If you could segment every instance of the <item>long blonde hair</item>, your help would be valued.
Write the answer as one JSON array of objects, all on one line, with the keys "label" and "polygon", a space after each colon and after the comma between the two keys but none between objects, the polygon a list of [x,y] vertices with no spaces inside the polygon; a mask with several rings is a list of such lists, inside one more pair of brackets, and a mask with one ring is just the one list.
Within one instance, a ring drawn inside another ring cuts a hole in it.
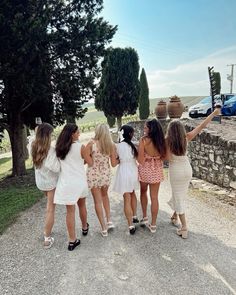
[{"label": "long blonde hair", "polygon": [[167,136],[166,141],[167,139],[167,145],[169,148],[170,152],[174,154],[174,155],[181,156],[185,155],[187,148],[187,144],[186,133],[184,125],[179,121],[173,121],[169,123],[167,130]]},{"label": "long blonde hair", "polygon": [[31,151],[33,163],[36,168],[40,168],[41,167],[44,160],[47,156],[51,143],[51,135],[53,131],[53,127],[50,124],[46,123],[42,123],[37,127],[35,140],[32,143]]},{"label": "long blonde hair", "polygon": [[107,155],[111,155],[113,148],[113,143],[108,126],[108,125],[103,123],[98,125],[97,125],[95,129],[95,135],[94,139],[98,141],[99,149],[102,154]]}]

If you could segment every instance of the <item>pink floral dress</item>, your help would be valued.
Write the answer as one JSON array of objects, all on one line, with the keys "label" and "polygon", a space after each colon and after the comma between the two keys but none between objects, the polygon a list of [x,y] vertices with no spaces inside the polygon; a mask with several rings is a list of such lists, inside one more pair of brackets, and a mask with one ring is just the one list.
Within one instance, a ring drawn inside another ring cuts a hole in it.
[{"label": "pink floral dress", "polygon": [[92,150],[93,166],[87,168],[87,177],[88,185],[89,189],[94,188],[100,188],[104,186],[109,186],[111,181],[111,170],[109,161],[110,157],[109,155],[105,155],[100,152],[95,142],[94,142],[92,146]]}]

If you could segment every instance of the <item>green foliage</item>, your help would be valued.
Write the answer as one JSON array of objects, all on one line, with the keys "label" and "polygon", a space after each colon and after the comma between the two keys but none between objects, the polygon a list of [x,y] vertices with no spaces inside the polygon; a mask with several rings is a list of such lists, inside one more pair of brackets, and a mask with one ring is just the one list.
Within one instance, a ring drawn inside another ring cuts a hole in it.
[{"label": "green foliage", "polygon": [[150,108],[149,110],[150,105],[149,100],[149,91],[148,84],[145,71],[146,70],[142,69],[140,77],[140,88],[139,107],[139,116],[141,120],[144,120],[148,118],[150,113]]},{"label": "green foliage", "polygon": [[132,48],[110,48],[107,53],[102,64],[102,76],[95,101],[95,105],[96,109],[104,111],[105,116],[110,115],[119,118],[128,114],[135,114],[136,110],[138,106],[138,100],[140,89],[138,77],[139,69],[138,55],[136,51]]},{"label": "green foliage", "polygon": [[103,0],[75,0],[61,1],[49,0],[19,1],[5,0],[0,2],[0,25],[1,29],[0,40],[0,135],[5,128],[10,134],[13,153],[13,175],[20,171],[24,173],[24,169],[15,169],[20,166],[24,166],[21,158],[23,143],[22,129],[23,123],[31,127],[35,126],[34,117],[41,117],[44,122],[63,123],[68,118],[79,118],[84,116],[88,108],[83,108],[83,104],[95,95],[96,87],[95,81],[100,75],[98,62],[105,52],[105,46],[111,41],[116,29],[98,16],[102,9]]},{"label": "green foliage", "polygon": [[214,80],[216,83],[215,87],[216,89],[216,93],[219,94],[221,93],[221,77],[219,72],[214,72],[213,74]]},{"label": "green foliage", "polygon": [[107,118],[107,122],[110,128],[111,128],[115,125],[116,119],[114,116],[109,116],[108,114]]}]

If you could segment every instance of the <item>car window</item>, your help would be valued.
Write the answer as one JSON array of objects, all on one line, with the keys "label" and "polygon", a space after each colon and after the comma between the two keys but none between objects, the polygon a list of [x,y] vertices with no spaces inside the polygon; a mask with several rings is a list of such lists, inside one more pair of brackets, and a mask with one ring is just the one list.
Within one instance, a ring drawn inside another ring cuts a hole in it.
[{"label": "car window", "polygon": [[235,96],[232,94],[228,94],[230,95],[225,95],[225,101],[227,101],[233,97]]},{"label": "car window", "polygon": [[199,102],[202,104],[206,104],[211,102],[211,97],[206,97]]},{"label": "car window", "polygon": [[230,103],[236,102],[236,96],[232,96],[231,98],[227,100],[227,104]]}]

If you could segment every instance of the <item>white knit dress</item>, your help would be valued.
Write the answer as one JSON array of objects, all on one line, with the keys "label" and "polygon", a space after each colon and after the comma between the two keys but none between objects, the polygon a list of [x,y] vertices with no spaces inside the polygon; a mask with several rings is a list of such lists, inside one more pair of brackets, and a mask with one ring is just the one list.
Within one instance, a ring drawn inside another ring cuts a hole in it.
[{"label": "white knit dress", "polygon": [[126,142],[122,142],[117,145],[117,152],[119,157],[120,163],[117,169],[113,188],[114,191],[123,195],[124,193],[128,192],[132,192],[137,189],[139,189],[138,172],[138,170],[136,160],[133,155],[131,146],[129,146]]},{"label": "white knit dress", "polygon": [[77,141],[72,144],[69,152],[64,160],[60,160],[61,171],[60,172],[58,181],[54,197],[54,203],[58,204],[67,205],[72,205],[76,204],[79,198],[87,197],[88,191],[87,180],[84,165],[84,161],[81,155],[81,144]]},{"label": "white knit dress", "polygon": [[184,214],[185,212],[185,206],[188,190],[189,184],[191,180],[192,176],[192,168],[188,159],[187,155],[181,156],[177,156],[172,154],[169,163],[169,178],[171,186],[172,192],[172,196],[169,202],[168,203],[173,210],[178,214]]}]

